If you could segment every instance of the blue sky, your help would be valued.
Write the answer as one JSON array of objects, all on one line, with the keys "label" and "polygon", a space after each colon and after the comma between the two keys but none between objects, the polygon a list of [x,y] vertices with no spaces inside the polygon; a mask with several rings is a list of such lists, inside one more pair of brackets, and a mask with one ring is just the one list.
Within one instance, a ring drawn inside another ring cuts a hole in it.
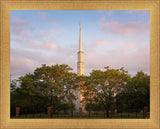
[{"label": "blue sky", "polygon": [[99,69],[103,70],[105,66],[109,66],[112,68],[118,68],[123,67],[128,70],[130,74],[135,75],[137,71],[142,70],[149,74],[149,70],[150,64],[149,65],[150,46],[149,48],[150,42],[150,15],[149,11],[145,10],[119,10],[115,11],[109,10],[95,10],[91,11],[83,10],[85,11],[79,10],[75,11],[71,10],[60,11],[50,10],[14,10],[10,12],[11,20],[11,65],[11,78],[15,78],[19,76],[23,75],[27,73],[32,73],[36,67],[40,67],[42,63],[43,64],[52,65],[57,64],[67,64],[73,68],[73,72],[76,72],[77,57],[79,38],[79,23],[83,24],[82,25],[82,39],[84,54],[85,70],[85,74],[88,75],[94,69]]}]

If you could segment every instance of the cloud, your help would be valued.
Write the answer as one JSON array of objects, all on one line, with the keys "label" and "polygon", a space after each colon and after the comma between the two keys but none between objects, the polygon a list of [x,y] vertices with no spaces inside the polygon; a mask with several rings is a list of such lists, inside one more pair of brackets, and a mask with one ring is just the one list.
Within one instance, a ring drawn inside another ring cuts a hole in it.
[{"label": "cloud", "polygon": [[52,35],[52,37],[51,38],[50,32],[55,33],[55,29],[53,32],[53,29],[47,30],[35,30],[34,33],[31,33],[28,28],[29,28],[33,27],[29,25],[29,21],[26,21],[18,18],[14,18],[12,21],[11,28],[11,48],[17,46],[20,48],[31,49],[46,51],[52,51],[56,49],[57,49],[57,44],[56,46],[55,40]]},{"label": "cloud", "polygon": [[[60,45],[57,38],[63,30],[58,31],[57,29],[39,30],[41,29],[34,30],[34,33],[30,32],[33,28],[29,21],[17,18],[10,22],[15,26],[11,26],[12,32],[18,36],[16,37],[11,36],[11,73],[15,73],[14,75],[22,73],[26,73],[33,72],[34,69],[41,66],[41,64],[53,65],[58,63],[59,64],[67,64],[73,68],[76,73],[77,59],[77,46],[71,45],[66,44]],[[116,39],[112,41],[102,40],[96,40],[91,44],[90,48],[84,48],[85,73],[90,73],[92,69],[99,69],[104,70],[104,67],[108,65],[113,68],[118,68],[123,67],[131,73],[135,74],[135,72],[141,69],[149,73],[149,46],[144,41],[132,39],[130,40],[127,36],[130,34],[143,34],[149,32],[148,25],[149,27],[149,21],[146,25],[141,25],[140,22],[121,23],[119,22],[106,22],[104,17],[100,22],[101,27],[104,32],[110,32],[126,36],[127,40],[120,41]],[[46,13],[40,13],[39,16],[50,23],[52,20],[48,18]],[[52,25],[55,25],[54,20]],[[22,38],[27,37],[29,38]]]},{"label": "cloud", "polygon": [[[31,39],[29,40],[37,39],[42,40],[47,37],[48,37],[52,34],[59,33],[61,33],[61,30],[59,30],[63,28],[57,29],[51,28],[47,30],[44,30],[37,28],[31,24],[31,21],[22,19],[18,17],[11,17],[11,39],[19,38],[20,40],[20,38],[24,40],[28,40]],[[57,23],[55,23],[50,20],[47,20],[51,23],[55,25],[57,25]],[[44,17],[45,15],[43,16],[42,14],[44,13],[40,14]]]},{"label": "cloud", "polygon": [[[17,17],[11,17],[11,31],[13,34],[25,37],[26,37],[30,36],[24,31],[26,28],[29,28],[29,21],[21,19]],[[30,29],[35,29],[32,27],[30,27]]]},{"label": "cloud", "polygon": [[95,45],[102,45],[109,44],[109,42],[101,40],[96,40],[95,43]]},{"label": "cloud", "polygon": [[12,49],[11,52],[11,74],[15,76],[16,75],[21,75],[21,76],[28,73],[33,73],[33,72],[36,68],[41,66],[41,64],[47,64],[51,61],[53,57],[49,56],[45,53],[34,50],[28,49],[30,50],[22,49]]},{"label": "cloud", "polygon": [[[57,33],[57,29],[54,29],[42,30],[33,28],[30,22],[31,21],[24,20],[17,17],[12,17],[11,22],[11,72],[12,78],[19,76],[21,76],[27,73],[32,73],[35,69],[36,68],[41,66],[41,64],[48,64],[46,65],[52,64],[63,63],[63,61],[68,62],[70,62],[68,60],[70,57],[65,53],[65,48],[63,49],[59,48],[53,34]],[[34,33],[32,30],[34,29]],[[65,56],[64,58],[62,57]],[[69,57],[68,59],[67,56]]]},{"label": "cloud", "polygon": [[149,32],[149,25],[147,24],[141,25],[140,22],[130,22],[126,23],[114,22],[106,22],[104,16],[99,22],[100,26],[101,26],[103,31],[107,32],[111,32],[115,34],[127,35],[132,34],[141,34],[141,33],[143,34]]},{"label": "cloud", "polygon": [[126,49],[130,51],[134,51],[142,47],[143,47],[143,43],[145,42],[141,41],[138,40],[138,41],[122,42],[113,42],[113,45],[114,43],[117,47],[117,49]]},{"label": "cloud", "polygon": [[[98,46],[102,46],[103,50],[102,51],[98,50],[97,52],[97,44],[96,44],[89,48],[84,52],[85,71],[89,73],[93,69],[97,69],[104,70],[105,65],[106,66],[110,66],[112,68],[119,68],[123,67],[127,70],[133,75],[135,75],[137,71],[142,70],[145,72],[147,72],[149,75],[150,59],[150,55],[149,44],[147,44],[142,41],[138,41],[136,42],[112,42],[105,44],[98,44],[100,45]],[[111,50],[110,47],[110,46],[113,46]],[[105,43],[105,41],[100,41],[103,43],[103,42]],[[110,49],[107,49],[108,48]]]},{"label": "cloud", "polygon": [[[134,43],[132,42],[124,42],[126,43],[120,42],[113,42],[106,43],[108,42],[101,40],[102,44],[98,44],[99,46],[103,46],[103,48],[107,48],[110,44],[114,44],[115,45],[114,49],[110,49],[103,51],[97,50],[96,45],[96,43],[93,47],[87,48],[84,52],[85,74],[89,74],[90,73],[92,69],[97,69],[104,70],[105,65],[106,66],[110,66],[112,68],[118,68],[123,67],[127,70],[129,70],[129,73],[133,74],[137,71],[141,70],[141,69],[146,72],[149,73],[149,45],[143,45],[143,42],[138,41]],[[12,48],[11,53],[11,73],[17,73],[21,72],[26,73],[33,72],[36,67],[40,67],[42,65],[40,64],[54,65],[58,63],[59,64],[67,64],[74,69],[74,72],[76,72],[77,56],[77,50],[75,46],[71,46],[67,46],[59,47],[56,49],[52,51],[43,51],[43,49],[36,49],[36,47],[32,49],[20,49]],[[133,44],[135,45],[130,45]]]},{"label": "cloud", "polygon": [[[36,29],[31,26],[29,21],[21,19],[17,17],[12,17],[11,20],[11,48],[17,46],[20,48],[30,49],[34,50],[33,49],[40,51],[53,51],[57,49],[59,47],[56,44],[56,40],[53,36],[53,34],[57,33],[57,29],[53,29],[53,28],[46,30],[44,30]],[[33,31],[34,29],[34,33]]]},{"label": "cloud", "polygon": [[33,69],[38,66],[38,63],[35,61],[28,58],[23,57],[19,56],[11,55],[11,75],[22,75],[26,73],[33,72]]},{"label": "cloud", "polygon": [[58,47],[53,43],[49,43],[45,42],[47,43],[43,43],[45,48],[49,50],[50,48],[50,50],[54,50]]},{"label": "cloud", "polygon": [[114,53],[114,55],[112,57],[116,59],[116,63],[114,65],[113,63],[113,67],[115,65],[120,65],[124,66],[123,65],[127,68],[132,72],[133,72],[137,71],[142,70],[149,73],[149,63],[150,65],[149,61],[150,57],[149,45],[147,45],[140,48],[136,48],[138,49],[135,51],[131,51],[127,49],[123,48],[125,49],[115,50],[114,50],[109,53]]},{"label": "cloud", "polygon": [[52,41],[49,42],[45,41],[41,40],[43,41],[37,41],[33,39],[29,40],[30,41],[26,40],[18,39],[14,39],[10,42],[12,42],[12,47],[14,43],[14,46],[17,45],[20,47],[27,49],[32,49],[33,51],[33,48],[36,52],[37,50],[40,51],[38,50],[43,51],[52,51],[57,49],[58,48],[56,44]]},{"label": "cloud", "polygon": [[37,15],[46,21],[53,25],[58,25],[57,21],[54,21],[47,16],[47,13],[41,12],[43,13],[37,13]]},{"label": "cloud", "polygon": [[[52,49],[53,46],[53,48],[54,50],[50,51],[44,51],[42,47],[41,49],[31,48],[33,49],[29,48],[30,49],[22,48],[23,47],[16,49],[18,48],[12,48],[11,51],[11,71],[12,75],[22,74],[29,73],[29,72],[32,73],[36,68],[41,66],[41,64],[53,65],[58,64],[67,64],[75,70],[77,70],[76,69],[77,57],[77,53],[75,48],[73,47],[75,46],[70,46],[58,47],[55,51],[55,47],[54,44],[52,47],[52,45],[50,46],[45,46],[49,48],[47,49]],[[75,72],[77,71],[73,71]]]},{"label": "cloud", "polygon": [[[89,49],[91,50],[92,48],[95,52],[96,51],[98,50],[99,52],[100,48],[101,48],[105,50],[113,50],[126,49],[132,51],[134,51],[138,49],[139,48],[144,47],[142,46],[146,44],[143,40],[127,41],[123,40],[117,41],[116,40],[112,41],[100,40],[91,41],[94,42],[88,46],[90,47]],[[101,50],[100,52],[102,52]]]}]

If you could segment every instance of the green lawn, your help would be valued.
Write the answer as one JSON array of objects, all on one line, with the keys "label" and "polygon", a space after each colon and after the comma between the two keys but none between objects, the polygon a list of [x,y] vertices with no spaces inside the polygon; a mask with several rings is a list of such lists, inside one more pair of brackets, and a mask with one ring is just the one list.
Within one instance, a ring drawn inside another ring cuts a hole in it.
[{"label": "green lawn", "polygon": [[[130,114],[126,113],[121,113],[123,114],[119,113],[116,113],[114,116],[115,119],[128,118],[136,118],[136,113],[128,113]],[[70,114],[52,114],[52,118],[80,118],[80,115],[78,114],[72,114],[74,115]],[[23,114],[18,118],[46,118],[49,116],[46,114]],[[103,119],[105,118],[106,120],[106,114],[89,114],[91,115],[87,114],[82,114],[82,118],[96,118],[94,119],[99,118]],[[139,118],[143,119],[143,113],[137,113],[137,118]],[[110,113],[109,118],[111,118],[111,114]],[[148,113],[148,118],[150,117]],[[12,117],[10,118],[14,118],[16,117]]]}]

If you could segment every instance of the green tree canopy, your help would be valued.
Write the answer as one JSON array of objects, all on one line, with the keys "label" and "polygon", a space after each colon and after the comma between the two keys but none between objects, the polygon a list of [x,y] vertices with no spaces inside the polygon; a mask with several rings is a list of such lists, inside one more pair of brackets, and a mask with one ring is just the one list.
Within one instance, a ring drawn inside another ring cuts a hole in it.
[{"label": "green tree canopy", "polygon": [[149,108],[150,95],[149,91],[150,93],[150,76],[146,74],[141,70],[142,71],[136,72],[138,73],[134,76],[132,78],[128,83],[127,85],[126,96],[129,110],[130,109],[134,109],[141,110],[145,107],[143,106],[147,106]]},{"label": "green tree canopy", "polygon": [[103,105],[103,107],[106,111],[107,112],[107,116],[109,116],[109,110],[112,110],[110,109],[115,108],[115,95],[118,94],[126,88],[126,86],[127,82],[130,77],[130,76],[128,73],[128,71],[125,71],[124,68],[116,69],[112,69],[108,67],[105,67],[105,71],[97,70],[93,70],[89,77],[86,78],[86,84],[85,82],[84,86],[87,87],[84,91],[83,96],[84,94],[84,99],[82,100],[88,102],[93,103],[97,103],[97,102],[101,105]]},{"label": "green tree canopy", "polygon": [[[66,102],[72,103],[71,102],[76,99],[75,95],[73,94],[73,90],[77,89],[79,86],[79,81],[77,75],[77,74],[70,72],[72,70],[69,66],[64,64],[60,65],[56,64],[58,65],[46,66],[45,64],[41,66],[43,67],[37,68],[36,68],[33,74],[27,74],[24,76],[20,77],[18,81],[20,82],[20,88],[21,94],[29,96],[31,96],[32,103],[36,104],[34,103],[38,102],[39,104],[39,101],[37,101],[36,102],[36,97],[39,98],[48,98],[48,99],[45,105],[49,105],[55,107],[56,109],[56,105],[63,102],[63,103]],[[43,101],[41,100],[40,100],[41,103]],[[45,99],[43,102],[43,104],[45,100],[46,101]]]}]

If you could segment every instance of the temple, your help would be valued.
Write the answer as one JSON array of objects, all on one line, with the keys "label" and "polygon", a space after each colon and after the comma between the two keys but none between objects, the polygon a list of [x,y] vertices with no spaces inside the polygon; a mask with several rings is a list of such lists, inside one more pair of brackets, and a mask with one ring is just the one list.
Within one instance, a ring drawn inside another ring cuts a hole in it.
[{"label": "temple", "polygon": [[[80,33],[79,38],[79,49],[78,53],[77,68],[77,74],[80,76],[84,76],[84,56],[83,58],[84,53],[82,47],[82,39],[81,28],[82,28],[80,23],[80,30],[79,35]],[[79,108],[82,107],[81,102],[82,97],[81,94],[81,90],[79,89],[74,92],[77,99],[76,99],[74,103],[75,103],[76,112],[79,112]]]}]

